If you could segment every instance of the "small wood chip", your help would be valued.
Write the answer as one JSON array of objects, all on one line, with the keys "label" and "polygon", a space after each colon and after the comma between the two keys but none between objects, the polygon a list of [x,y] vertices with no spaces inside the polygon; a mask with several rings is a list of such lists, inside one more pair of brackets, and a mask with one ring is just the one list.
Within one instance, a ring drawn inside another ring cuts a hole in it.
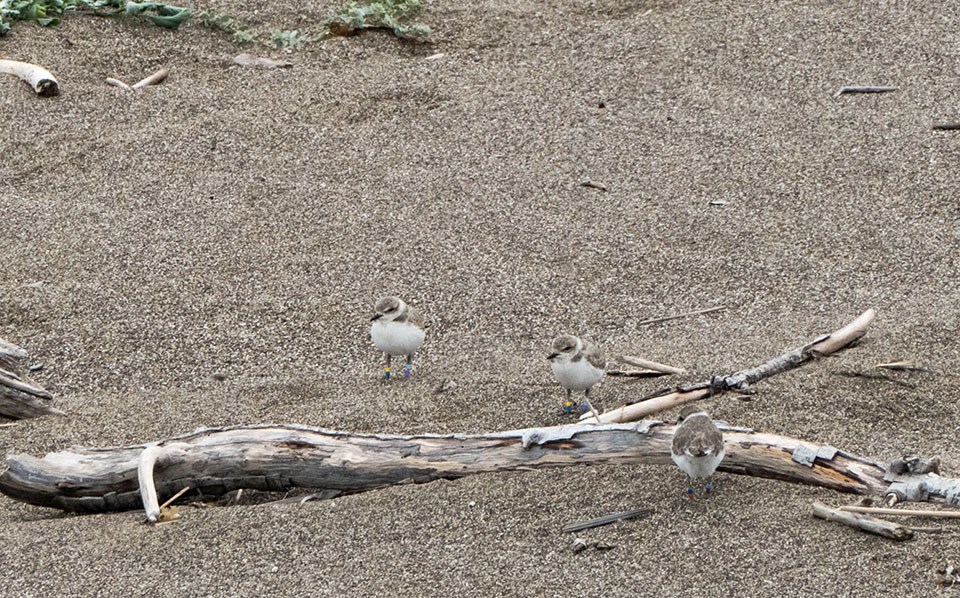
[{"label": "small wood chip", "polygon": [[585,179],[579,182],[580,186],[597,189],[604,192],[608,192],[608,188],[604,184],[590,180],[591,179]]}]

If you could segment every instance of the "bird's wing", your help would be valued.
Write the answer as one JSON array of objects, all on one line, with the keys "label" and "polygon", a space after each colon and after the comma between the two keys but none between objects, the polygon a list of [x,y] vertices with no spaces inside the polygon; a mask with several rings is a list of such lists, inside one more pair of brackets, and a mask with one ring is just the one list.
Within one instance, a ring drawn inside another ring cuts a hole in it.
[{"label": "bird's wing", "polygon": [[591,365],[597,369],[604,370],[606,365],[605,359],[600,351],[593,345],[589,343],[586,343],[583,349],[583,353]]},{"label": "bird's wing", "polygon": [[413,307],[408,305],[407,309],[407,313],[408,321],[412,323],[421,328],[424,328],[424,320],[422,315],[419,310]]}]

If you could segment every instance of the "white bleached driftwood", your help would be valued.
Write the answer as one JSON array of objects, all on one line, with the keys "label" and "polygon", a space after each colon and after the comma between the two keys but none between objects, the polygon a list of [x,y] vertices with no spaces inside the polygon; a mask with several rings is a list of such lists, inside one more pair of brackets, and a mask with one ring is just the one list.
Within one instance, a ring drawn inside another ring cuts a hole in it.
[{"label": "white bleached driftwood", "polygon": [[[158,517],[157,501],[188,487],[205,496],[215,496],[243,488],[267,491],[284,491],[294,488],[314,489],[326,497],[362,492],[404,483],[424,483],[439,479],[454,479],[480,473],[580,465],[621,464],[672,465],[670,454],[674,426],[651,420],[624,424],[577,424],[472,435],[415,435],[360,434],[294,425],[251,426],[201,430],[169,441],[126,447],[72,449],[38,458],[27,455],[9,455],[6,470],[0,477],[0,492],[23,502],[75,512],[98,512],[135,509],[147,506],[149,516]],[[803,440],[742,430],[725,429],[726,456],[720,471],[820,486],[848,493],[883,495],[889,491],[888,468],[869,459]],[[923,500],[950,504],[950,498],[929,491]],[[896,477],[901,480],[919,477],[933,479],[933,474],[905,474]]]},{"label": "white bleached driftwood", "polygon": [[0,59],[0,73],[8,74],[16,76],[29,84],[36,94],[42,97],[47,97],[59,95],[59,85],[55,77],[47,70],[41,66],[29,63],[17,61]]},{"label": "white bleached driftwood", "polygon": [[818,518],[843,524],[873,534],[900,541],[907,540],[913,537],[914,531],[908,527],[864,514],[852,512],[845,510],[832,509],[818,502],[813,502],[812,507],[812,514]]},{"label": "white bleached driftwood", "polygon": [[[756,367],[743,370],[727,376],[716,376],[708,382],[668,391],[652,398],[615,408],[600,415],[598,420],[603,423],[625,422],[634,421],[671,408],[731,391],[738,392],[751,392],[750,385],[764,379],[799,367],[818,357],[833,354],[861,338],[875,318],[875,310],[869,309],[847,325],[830,334],[819,337],[811,343],[789,351]],[[589,416],[592,421],[597,419]]]}]

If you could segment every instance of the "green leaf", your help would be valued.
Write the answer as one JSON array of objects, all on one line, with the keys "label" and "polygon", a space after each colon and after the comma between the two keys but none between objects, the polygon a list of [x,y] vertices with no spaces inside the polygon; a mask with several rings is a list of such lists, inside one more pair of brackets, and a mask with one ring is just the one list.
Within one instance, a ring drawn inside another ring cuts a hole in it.
[{"label": "green leaf", "polygon": [[[169,29],[177,29],[181,23],[189,19],[192,13],[192,9],[173,6],[155,2],[139,2],[127,1],[125,9],[126,14],[135,16],[138,15],[145,17],[158,26]],[[152,12],[157,14],[148,14]]]}]

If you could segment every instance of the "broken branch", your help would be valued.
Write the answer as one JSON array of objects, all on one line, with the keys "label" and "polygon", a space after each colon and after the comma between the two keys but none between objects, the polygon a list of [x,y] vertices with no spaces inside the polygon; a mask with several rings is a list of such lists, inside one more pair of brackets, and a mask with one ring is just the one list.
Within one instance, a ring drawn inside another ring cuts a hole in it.
[{"label": "broken branch", "polygon": [[812,507],[812,512],[815,517],[839,523],[859,529],[865,532],[878,535],[899,541],[907,540],[913,538],[913,530],[905,526],[868,516],[832,509],[819,502],[813,502]]},{"label": "broken branch", "polygon": [[727,306],[719,306],[715,307],[698,310],[660,317],[644,320],[637,323],[637,326],[647,325],[681,318],[710,313],[718,311],[725,310]]},{"label": "broken branch", "polygon": [[654,512],[650,509],[639,509],[635,510],[614,513],[590,520],[566,525],[562,528],[562,532],[567,533],[575,532],[602,526],[610,524],[621,520],[642,517],[647,517]]},{"label": "broken branch", "polygon": [[634,421],[661,411],[730,391],[749,393],[751,384],[772,376],[797,368],[816,358],[834,353],[848,346],[863,336],[875,317],[875,310],[869,309],[847,325],[828,335],[820,337],[809,344],[789,351],[756,367],[743,370],[728,376],[715,376],[710,381],[691,386],[678,388],[674,391],[639,402],[622,406],[601,414],[599,418],[602,423]]},{"label": "broken branch", "polygon": [[10,60],[0,60],[0,73],[10,74],[18,77],[29,84],[36,94],[42,97],[49,97],[59,95],[59,88],[58,83],[54,76],[44,68],[34,64]]}]

